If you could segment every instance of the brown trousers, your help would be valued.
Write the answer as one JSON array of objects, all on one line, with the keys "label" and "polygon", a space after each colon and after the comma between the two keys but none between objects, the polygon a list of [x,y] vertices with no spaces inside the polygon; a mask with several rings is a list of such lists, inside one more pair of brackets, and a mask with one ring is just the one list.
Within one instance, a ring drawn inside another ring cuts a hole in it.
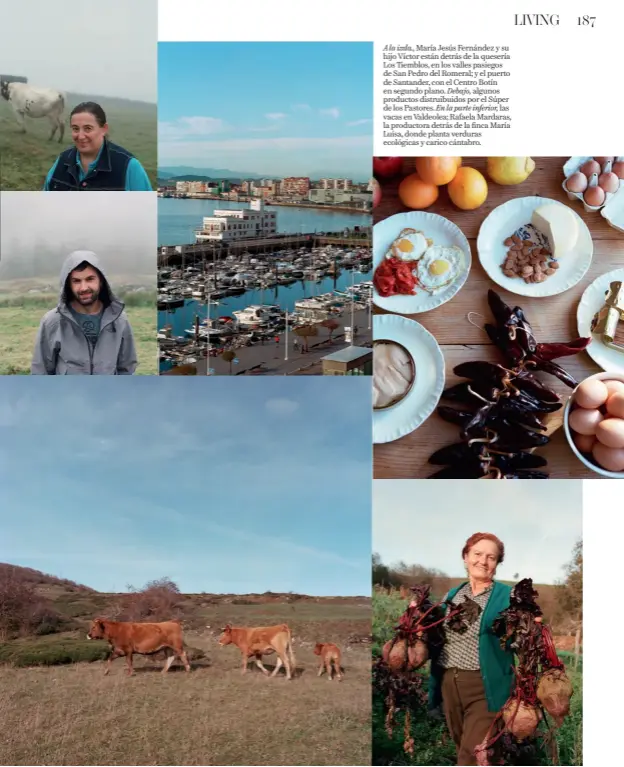
[{"label": "brown trousers", "polygon": [[457,765],[466,766],[477,765],[474,748],[482,742],[496,716],[496,712],[489,712],[482,678],[479,671],[466,671],[454,669],[448,669],[443,673],[442,688],[443,708],[450,733],[456,745],[458,756]]}]

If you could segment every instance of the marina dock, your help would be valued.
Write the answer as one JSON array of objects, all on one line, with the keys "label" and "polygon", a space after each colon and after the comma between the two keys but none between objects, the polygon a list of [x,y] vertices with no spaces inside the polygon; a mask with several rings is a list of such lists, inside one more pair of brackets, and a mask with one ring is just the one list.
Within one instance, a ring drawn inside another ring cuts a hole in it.
[{"label": "marina dock", "polygon": [[174,266],[195,264],[204,261],[222,260],[231,255],[254,254],[268,254],[287,249],[302,249],[311,250],[328,246],[346,248],[372,248],[371,231],[366,230],[348,235],[338,232],[321,235],[316,233],[296,234],[277,234],[268,238],[246,239],[224,242],[207,242],[179,245],[161,245],[158,249],[158,267]]},{"label": "marina dock", "polygon": [[327,245],[309,250],[288,248],[256,256],[248,252],[240,256],[230,254],[223,260],[195,262],[189,266],[162,267],[158,273],[159,344],[160,370],[164,375],[171,367],[203,364],[208,355],[216,372],[225,369],[233,374],[261,364],[275,365],[285,348],[279,354],[276,348],[289,342],[288,358],[307,347],[314,347],[326,339],[325,348],[332,348],[347,327],[358,325],[361,334],[372,322],[372,282],[368,278],[372,268],[370,248],[345,249],[338,246]]}]

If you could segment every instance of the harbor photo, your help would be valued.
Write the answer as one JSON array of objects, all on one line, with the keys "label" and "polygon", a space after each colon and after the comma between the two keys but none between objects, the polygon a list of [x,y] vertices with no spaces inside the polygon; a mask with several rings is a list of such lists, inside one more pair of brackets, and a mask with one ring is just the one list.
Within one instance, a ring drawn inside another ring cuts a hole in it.
[{"label": "harbor photo", "polygon": [[[370,375],[372,371],[372,270],[371,235],[372,188],[370,180],[372,45],[361,43],[160,43],[159,50],[158,291],[158,336],[161,374],[194,375]],[[212,82],[210,103],[198,105],[196,96],[200,69],[210,61],[228,59],[228,67]],[[264,84],[271,82],[271,97]]]},{"label": "harbor photo", "polygon": [[156,195],[119,195],[115,191],[59,197],[35,192],[3,192],[0,217],[0,375],[157,375],[157,344],[154,338],[156,323],[154,304],[156,297]]},{"label": "harbor photo", "polygon": [[93,2],[76,4],[63,0],[51,4],[44,0],[26,0],[4,7],[0,32],[0,189],[22,191],[154,191],[156,182],[157,160],[157,77],[156,73],[157,5],[153,0],[107,0],[105,9]]}]

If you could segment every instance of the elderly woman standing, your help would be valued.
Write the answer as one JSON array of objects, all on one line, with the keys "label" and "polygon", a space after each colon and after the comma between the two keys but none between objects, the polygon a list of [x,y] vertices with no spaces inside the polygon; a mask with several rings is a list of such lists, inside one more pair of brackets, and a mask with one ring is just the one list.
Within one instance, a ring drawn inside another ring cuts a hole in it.
[{"label": "elderly woman standing", "polygon": [[475,533],[466,541],[462,553],[469,580],[448,592],[447,599],[456,604],[461,604],[466,597],[476,602],[482,609],[480,616],[463,635],[445,628],[445,643],[439,658],[432,660],[429,695],[430,708],[442,705],[449,730],[457,748],[458,765],[477,765],[473,749],[483,741],[496,715],[510,695],[513,679],[513,653],[502,649],[492,630],[492,623],[501,611],[509,607],[511,587],[494,580],[497,567],[504,559],[504,545],[495,535],[488,533]]}]

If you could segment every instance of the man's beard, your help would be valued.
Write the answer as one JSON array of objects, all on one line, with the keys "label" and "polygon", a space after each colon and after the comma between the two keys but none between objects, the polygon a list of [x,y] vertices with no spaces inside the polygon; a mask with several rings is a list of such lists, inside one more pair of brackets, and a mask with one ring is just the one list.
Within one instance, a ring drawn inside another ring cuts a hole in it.
[{"label": "man's beard", "polygon": [[84,306],[89,306],[94,304],[98,300],[99,296],[99,292],[91,292],[83,294],[76,294],[75,297],[80,304]]}]

